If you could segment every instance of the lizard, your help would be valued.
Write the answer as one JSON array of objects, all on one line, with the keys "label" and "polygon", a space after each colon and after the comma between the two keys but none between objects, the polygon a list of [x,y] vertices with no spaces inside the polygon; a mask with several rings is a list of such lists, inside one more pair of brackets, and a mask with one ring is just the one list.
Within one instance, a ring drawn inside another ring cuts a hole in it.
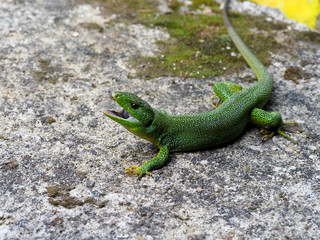
[{"label": "lizard", "polygon": [[140,167],[134,166],[125,169],[127,174],[138,175],[139,180],[145,174],[151,175],[150,171],[161,168],[166,162],[171,152],[186,151],[194,150],[213,147],[232,141],[242,133],[249,122],[261,126],[266,129],[273,128],[274,130],[267,135],[263,136],[262,140],[266,140],[271,138],[277,133],[295,142],[294,140],[282,131],[283,124],[297,124],[293,122],[284,123],[279,112],[268,112],[262,109],[268,100],[272,92],[273,84],[273,78],[266,68],[248,48],[239,36],[231,24],[227,14],[227,10],[230,0],[226,0],[222,12],[224,23],[229,35],[239,51],[255,74],[258,80],[257,82],[244,89],[238,84],[230,81],[219,82],[213,85],[214,94],[220,99],[212,111],[201,113],[192,114],[172,115],[167,114],[164,110],[160,111],[150,106],[148,103],[132,93],[118,91],[112,92],[112,97],[122,109],[121,111],[108,110],[104,112],[106,116],[120,124],[132,133],[141,138],[151,142],[159,148],[159,152],[157,156],[147,161]]}]

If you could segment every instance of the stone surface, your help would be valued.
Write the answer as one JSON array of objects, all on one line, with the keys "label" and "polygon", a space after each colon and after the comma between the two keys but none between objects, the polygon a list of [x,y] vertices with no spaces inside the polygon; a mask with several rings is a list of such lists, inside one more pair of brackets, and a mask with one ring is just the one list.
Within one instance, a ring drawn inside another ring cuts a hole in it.
[{"label": "stone surface", "polygon": [[[320,133],[319,100],[320,52],[319,43],[291,42],[295,57],[274,53],[272,65],[268,66],[275,79],[275,89],[266,109],[281,112],[286,120],[299,122],[299,132],[288,133],[298,141],[297,145],[280,136],[263,143],[257,128],[249,127],[243,135],[231,144],[214,149],[172,154],[167,165],[139,181],[134,177],[124,174],[124,168],[140,164],[156,155],[157,149],[149,143],[134,136],[104,116],[102,110],[117,107],[110,97],[111,91],[120,90],[134,92],[158,109],[165,109],[170,114],[209,111],[213,83],[229,79],[241,82],[242,78],[253,73],[247,68],[243,73],[200,80],[172,78],[144,80],[129,77],[134,71],[126,62],[131,55],[152,55],[158,51],[156,41],[168,39],[168,34],[159,29],[148,29],[142,26],[117,24],[111,27],[107,25],[115,15],[102,15],[98,8],[74,1],[45,1],[41,0],[19,1],[2,0],[0,4],[0,177],[0,239],[286,239],[317,239],[320,234],[320,176],[319,143]],[[302,66],[308,77],[294,82],[283,78],[286,69],[292,66]],[[97,24],[88,26],[89,21]]]}]

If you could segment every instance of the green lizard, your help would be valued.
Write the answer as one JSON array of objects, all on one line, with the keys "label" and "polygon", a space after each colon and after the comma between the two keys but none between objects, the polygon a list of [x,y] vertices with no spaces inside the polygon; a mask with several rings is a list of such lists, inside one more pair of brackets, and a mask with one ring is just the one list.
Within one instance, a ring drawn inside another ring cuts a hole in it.
[{"label": "green lizard", "polygon": [[139,179],[145,174],[150,174],[149,171],[160,168],[165,164],[170,152],[194,150],[216,146],[231,141],[240,135],[244,130],[248,122],[264,127],[272,127],[275,129],[271,134],[263,136],[263,140],[271,138],[276,132],[294,141],[280,130],[283,124],[290,124],[283,122],[281,115],[277,112],[267,112],[261,109],[267,102],[272,91],[273,84],[273,80],[271,75],[259,60],[257,59],[240,38],[230,23],[227,14],[227,8],[230,0],[226,0],[223,10],[223,15],[224,23],[232,40],[250,67],[258,78],[258,82],[243,90],[238,84],[229,81],[216,83],[213,88],[215,93],[220,99],[215,110],[206,113],[182,115],[169,115],[164,111],[160,111],[153,108],[143,100],[135,95],[130,93],[117,91],[112,94],[113,98],[123,109],[119,112],[110,110],[107,110],[104,114],[121,125],[134,134],[149,141],[158,147],[160,151],[157,156],[144,163],[141,167],[126,168],[126,173],[134,175],[138,175]]}]

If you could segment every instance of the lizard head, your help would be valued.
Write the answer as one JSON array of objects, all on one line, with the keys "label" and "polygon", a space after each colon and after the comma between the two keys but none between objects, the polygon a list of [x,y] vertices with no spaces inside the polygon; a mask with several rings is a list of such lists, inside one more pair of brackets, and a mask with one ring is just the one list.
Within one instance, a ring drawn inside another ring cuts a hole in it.
[{"label": "lizard head", "polygon": [[136,135],[144,138],[143,134],[147,131],[147,129],[152,123],[154,119],[154,111],[152,107],[146,102],[140,98],[135,95],[131,93],[117,91],[112,94],[113,99],[123,108],[120,111],[108,110],[104,113],[106,116],[122,125],[128,130]]}]

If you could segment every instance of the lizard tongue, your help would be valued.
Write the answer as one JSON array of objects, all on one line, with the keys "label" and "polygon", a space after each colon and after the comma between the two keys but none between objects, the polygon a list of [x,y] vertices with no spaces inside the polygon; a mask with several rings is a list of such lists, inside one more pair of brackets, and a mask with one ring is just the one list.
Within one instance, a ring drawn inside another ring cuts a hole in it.
[{"label": "lizard tongue", "polygon": [[127,119],[131,121],[137,121],[133,116],[129,114],[126,110],[122,109],[120,111],[108,110],[107,109],[106,113],[120,118]]},{"label": "lizard tongue", "polygon": [[122,109],[120,111],[110,110],[105,111],[109,114],[117,117],[126,119],[129,118],[129,114],[126,110]]},{"label": "lizard tongue", "polygon": [[126,119],[128,119],[130,115],[127,111],[123,109],[122,113],[122,117]]}]

